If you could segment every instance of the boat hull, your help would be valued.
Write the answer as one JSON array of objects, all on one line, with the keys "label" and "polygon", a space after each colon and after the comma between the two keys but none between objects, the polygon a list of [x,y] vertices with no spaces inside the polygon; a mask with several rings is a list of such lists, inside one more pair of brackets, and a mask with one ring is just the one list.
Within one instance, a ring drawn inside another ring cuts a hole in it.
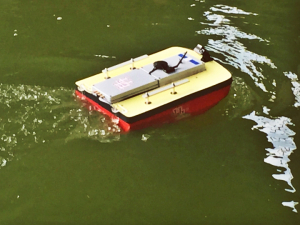
[{"label": "boat hull", "polygon": [[125,117],[119,112],[113,113],[110,105],[103,102],[99,101],[97,97],[84,91],[82,93],[78,90],[74,91],[79,98],[88,102],[97,110],[104,114],[105,114],[114,119],[118,118],[119,122],[118,124],[123,131],[127,132],[130,130],[142,129],[143,128],[155,125],[174,122],[190,116],[198,115],[203,113],[217,104],[221,100],[226,97],[229,92],[232,79],[226,81],[208,89],[202,90],[184,98],[143,114],[137,116],[133,118],[129,118]]}]

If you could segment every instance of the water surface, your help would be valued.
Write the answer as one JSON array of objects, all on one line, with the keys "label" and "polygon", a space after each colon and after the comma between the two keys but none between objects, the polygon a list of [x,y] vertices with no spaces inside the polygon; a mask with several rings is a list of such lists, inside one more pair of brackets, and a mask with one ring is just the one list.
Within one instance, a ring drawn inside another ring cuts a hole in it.
[{"label": "water surface", "polygon": [[[0,224],[236,224],[297,224],[300,196],[299,151],[300,65],[298,60],[300,51],[299,13],[296,0],[282,1],[182,1],[159,0],[133,1],[56,1],[0,0],[0,111]],[[138,56],[152,53],[171,46],[195,47],[199,43],[206,47],[214,58],[233,74],[232,88],[228,96],[215,107],[204,114],[175,123],[122,134],[116,122],[100,114],[74,96],[74,82],[98,72],[105,68]]]}]

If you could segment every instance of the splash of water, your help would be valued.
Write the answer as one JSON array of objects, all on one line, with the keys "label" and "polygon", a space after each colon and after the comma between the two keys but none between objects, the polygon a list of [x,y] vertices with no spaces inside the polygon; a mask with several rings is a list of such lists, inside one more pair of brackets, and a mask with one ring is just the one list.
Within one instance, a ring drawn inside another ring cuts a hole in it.
[{"label": "splash of water", "polygon": [[13,160],[16,152],[25,147],[29,148],[37,144],[41,144],[49,142],[50,140],[63,138],[67,142],[75,139],[86,138],[102,142],[110,142],[119,140],[120,136],[120,129],[117,123],[90,108],[90,110],[86,109],[84,104],[78,102],[72,89],[64,88],[56,88],[52,89],[47,87],[24,85],[16,85],[0,84],[0,108],[2,113],[0,119],[0,168],[7,165],[9,161]]}]

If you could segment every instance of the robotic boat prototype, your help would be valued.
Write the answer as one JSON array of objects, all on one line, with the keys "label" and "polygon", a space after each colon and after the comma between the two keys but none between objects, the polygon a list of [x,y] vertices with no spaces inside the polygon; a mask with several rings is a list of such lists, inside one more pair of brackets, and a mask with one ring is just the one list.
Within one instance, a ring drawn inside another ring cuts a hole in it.
[{"label": "robotic boat prototype", "polygon": [[118,118],[118,124],[124,132],[133,129],[139,129],[156,124],[168,123],[193,115],[201,114],[215,105],[228,94],[232,81],[232,77],[229,71],[211,58],[209,54],[200,44],[193,50],[181,47],[172,47],[150,55],[144,55],[139,57],[106,69],[100,73],[76,82],[76,95],[92,104],[96,109],[114,119]]}]

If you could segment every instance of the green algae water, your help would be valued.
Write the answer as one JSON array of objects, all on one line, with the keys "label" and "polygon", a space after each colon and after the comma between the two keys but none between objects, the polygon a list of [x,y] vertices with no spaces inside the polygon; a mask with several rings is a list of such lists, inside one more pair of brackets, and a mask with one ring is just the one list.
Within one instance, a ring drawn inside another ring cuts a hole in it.
[{"label": "green algae water", "polygon": [[[300,24],[298,0],[277,1],[229,1],[181,0],[109,1],[93,0],[79,1],[0,0],[0,208],[0,224],[204,224],[299,224],[300,178],[299,168],[300,124]],[[229,95],[216,106],[204,114],[173,123],[123,134],[115,121],[95,111],[74,96],[74,81],[96,74],[106,68],[138,56],[151,53],[173,46],[193,48],[198,44],[205,46],[213,58],[229,70],[234,77]]]}]

